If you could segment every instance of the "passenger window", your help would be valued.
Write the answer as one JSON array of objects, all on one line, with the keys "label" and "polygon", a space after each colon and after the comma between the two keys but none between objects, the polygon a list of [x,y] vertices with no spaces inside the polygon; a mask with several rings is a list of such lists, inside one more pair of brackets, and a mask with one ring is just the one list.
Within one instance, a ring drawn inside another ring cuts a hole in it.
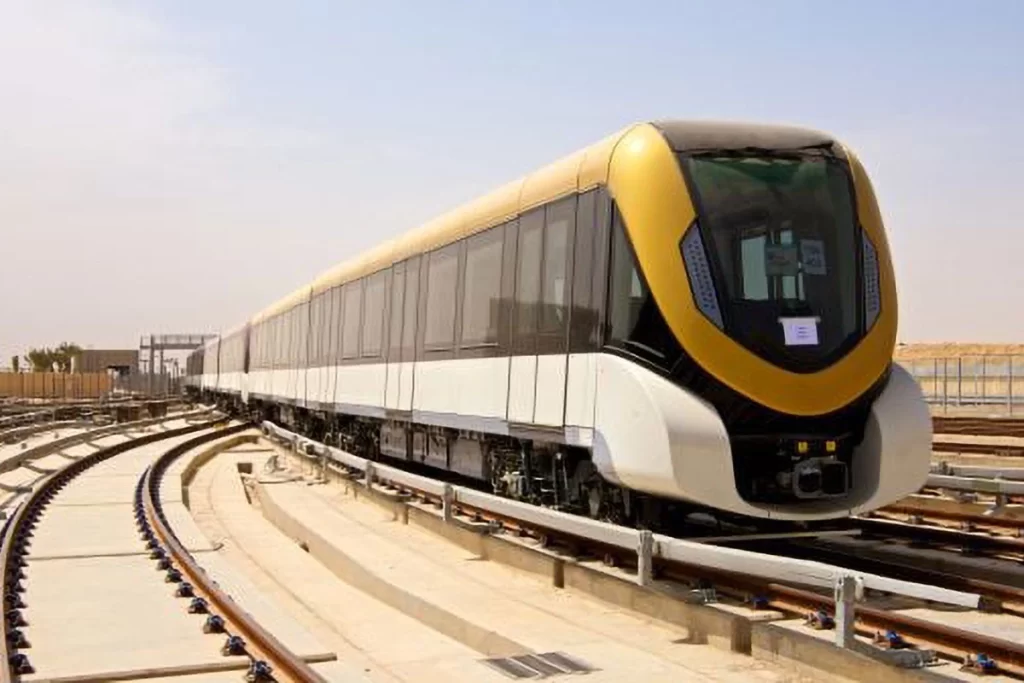
[{"label": "passenger window", "polygon": [[426,350],[438,350],[449,349],[453,346],[456,305],[456,294],[458,270],[458,243],[433,252],[428,256],[427,303],[424,344]]},{"label": "passenger window", "polygon": [[344,290],[344,315],[343,338],[343,358],[348,360],[359,356],[360,321],[362,290],[362,280],[346,283]]},{"label": "passenger window", "polygon": [[316,360],[316,367],[322,367],[328,364],[330,302],[330,295],[329,291],[322,291],[319,296],[319,313],[317,322],[314,332],[316,336],[317,353]]},{"label": "passenger window", "polygon": [[321,298],[321,317],[318,332],[320,339],[320,351],[318,364],[321,368],[331,365],[331,356],[330,351],[331,347],[332,311],[333,297],[331,289],[322,293]]},{"label": "passenger window", "polygon": [[307,367],[309,358],[309,303],[307,302],[296,308],[297,313],[295,321],[297,333],[298,345],[296,356],[297,363],[296,367],[302,368]]},{"label": "passenger window", "polygon": [[341,358],[343,319],[343,286],[340,285],[331,289],[331,305],[332,311],[331,334],[331,365],[336,365],[340,362]]},{"label": "passenger window", "polygon": [[386,272],[382,271],[366,279],[363,328],[362,357],[380,357],[382,348],[383,322],[385,298]]},{"label": "passenger window", "polygon": [[536,334],[538,327],[538,307],[540,296],[541,261],[543,246],[544,213],[542,208],[525,215],[520,220],[515,293],[515,303],[514,350],[518,352],[536,353]]},{"label": "passenger window", "polygon": [[570,341],[570,352],[580,352],[597,350],[593,332],[597,324],[597,307],[592,301],[592,274],[594,263],[596,189],[580,195],[578,200],[574,246],[574,255]]},{"label": "passenger window", "polygon": [[637,268],[624,228],[617,219],[612,240],[611,259],[611,286],[609,302],[610,333],[612,340],[620,342],[630,340],[639,319],[642,307],[647,299],[647,293]]},{"label": "passenger window", "polygon": [[405,292],[405,264],[397,264],[393,270],[390,308],[389,335],[389,345],[388,360],[394,362],[399,360],[402,341],[402,324],[404,311],[403,304],[403,299]]},{"label": "passenger window", "polygon": [[569,255],[569,246],[574,226],[575,208],[575,196],[548,206],[546,210],[546,220],[544,240],[543,273],[539,331],[543,339],[539,353],[565,352],[565,336],[568,314],[568,299],[570,287],[568,277]]},{"label": "passenger window", "polygon": [[462,327],[460,344],[462,348],[498,343],[498,323],[501,298],[501,285],[504,226],[497,226],[468,239],[463,296]]},{"label": "passenger window", "polygon": [[402,337],[402,360],[407,362],[414,360],[416,343],[420,272],[421,257],[416,257],[409,260],[406,270],[406,289],[404,299],[404,315]]}]

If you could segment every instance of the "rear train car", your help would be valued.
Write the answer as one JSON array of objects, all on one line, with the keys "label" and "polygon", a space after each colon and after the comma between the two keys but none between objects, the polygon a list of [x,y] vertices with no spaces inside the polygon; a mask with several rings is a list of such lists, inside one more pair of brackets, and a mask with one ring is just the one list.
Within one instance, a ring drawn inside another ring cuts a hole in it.
[{"label": "rear train car", "polygon": [[931,434],[929,413],[915,381],[891,360],[897,325],[897,300],[891,257],[875,195],[861,163],[847,147],[824,133],[792,127],[668,121],[633,126],[339,266],[256,315],[247,324],[206,347],[199,367],[201,390],[360,453],[445,470],[485,483],[507,496],[608,518],[647,522],[702,508],[747,518],[818,520],[837,518],[887,505],[920,488],[928,473]]}]

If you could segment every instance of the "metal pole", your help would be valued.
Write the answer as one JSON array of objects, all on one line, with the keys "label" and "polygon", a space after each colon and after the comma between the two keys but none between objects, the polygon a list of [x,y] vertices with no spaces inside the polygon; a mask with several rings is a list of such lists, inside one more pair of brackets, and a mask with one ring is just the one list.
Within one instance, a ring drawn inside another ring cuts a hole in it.
[{"label": "metal pole", "polygon": [[963,384],[963,376],[962,357],[958,357],[957,360],[957,404],[962,406],[963,402],[962,386]]},{"label": "metal pole", "polygon": [[447,523],[451,522],[454,514],[455,493],[453,488],[450,484],[446,484],[443,491],[442,508],[443,519]]},{"label": "metal pole", "polygon": [[640,530],[639,532],[637,553],[638,557],[637,572],[637,580],[640,586],[647,586],[651,584],[653,580],[653,532],[649,530]]},{"label": "metal pole", "polygon": [[942,375],[943,381],[943,397],[942,401],[944,408],[948,407],[948,358],[943,358],[943,371]]},{"label": "metal pole", "polygon": [[1008,362],[1008,387],[1007,396],[1008,410],[1010,415],[1013,416],[1013,356],[1010,354]]},{"label": "metal pole", "polygon": [[857,588],[857,581],[854,576],[844,575],[837,579],[835,587],[835,644],[839,647],[846,649],[853,648],[855,641],[855,608]]},{"label": "metal pole", "polygon": [[153,381],[155,361],[155,350],[152,343],[152,339],[151,337],[149,347],[148,364],[147,393],[152,394],[153,388]]},{"label": "metal pole", "polygon": [[982,403],[985,403],[987,393],[986,389],[987,381],[987,355],[982,355],[982,378],[981,395]]}]

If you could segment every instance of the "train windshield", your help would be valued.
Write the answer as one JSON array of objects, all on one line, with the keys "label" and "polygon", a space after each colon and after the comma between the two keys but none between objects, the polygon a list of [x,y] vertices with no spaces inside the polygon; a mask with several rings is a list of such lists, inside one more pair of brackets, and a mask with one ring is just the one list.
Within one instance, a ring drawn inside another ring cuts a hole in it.
[{"label": "train windshield", "polygon": [[804,153],[743,155],[708,153],[686,155],[682,160],[696,201],[700,233],[714,277],[726,332],[743,345],[776,365],[798,372],[812,372],[831,364],[856,342],[861,329],[858,279],[859,239],[849,176],[845,164],[830,154],[816,151]]}]

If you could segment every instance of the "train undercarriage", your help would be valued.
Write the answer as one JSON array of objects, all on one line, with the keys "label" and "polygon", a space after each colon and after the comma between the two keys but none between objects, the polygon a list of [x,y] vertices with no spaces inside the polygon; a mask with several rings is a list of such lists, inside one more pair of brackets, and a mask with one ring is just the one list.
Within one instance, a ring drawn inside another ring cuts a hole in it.
[{"label": "train undercarriage", "polygon": [[592,461],[589,450],[561,443],[458,430],[434,426],[309,410],[284,404],[254,400],[245,405],[238,397],[216,396],[217,406],[239,417],[257,422],[268,420],[311,439],[369,459],[380,461],[428,476],[468,486],[516,500],[613,523],[675,535],[722,532],[726,528],[754,533],[838,529],[849,526],[844,520],[816,521],[781,521],[751,518],[627,489],[603,479]]}]

